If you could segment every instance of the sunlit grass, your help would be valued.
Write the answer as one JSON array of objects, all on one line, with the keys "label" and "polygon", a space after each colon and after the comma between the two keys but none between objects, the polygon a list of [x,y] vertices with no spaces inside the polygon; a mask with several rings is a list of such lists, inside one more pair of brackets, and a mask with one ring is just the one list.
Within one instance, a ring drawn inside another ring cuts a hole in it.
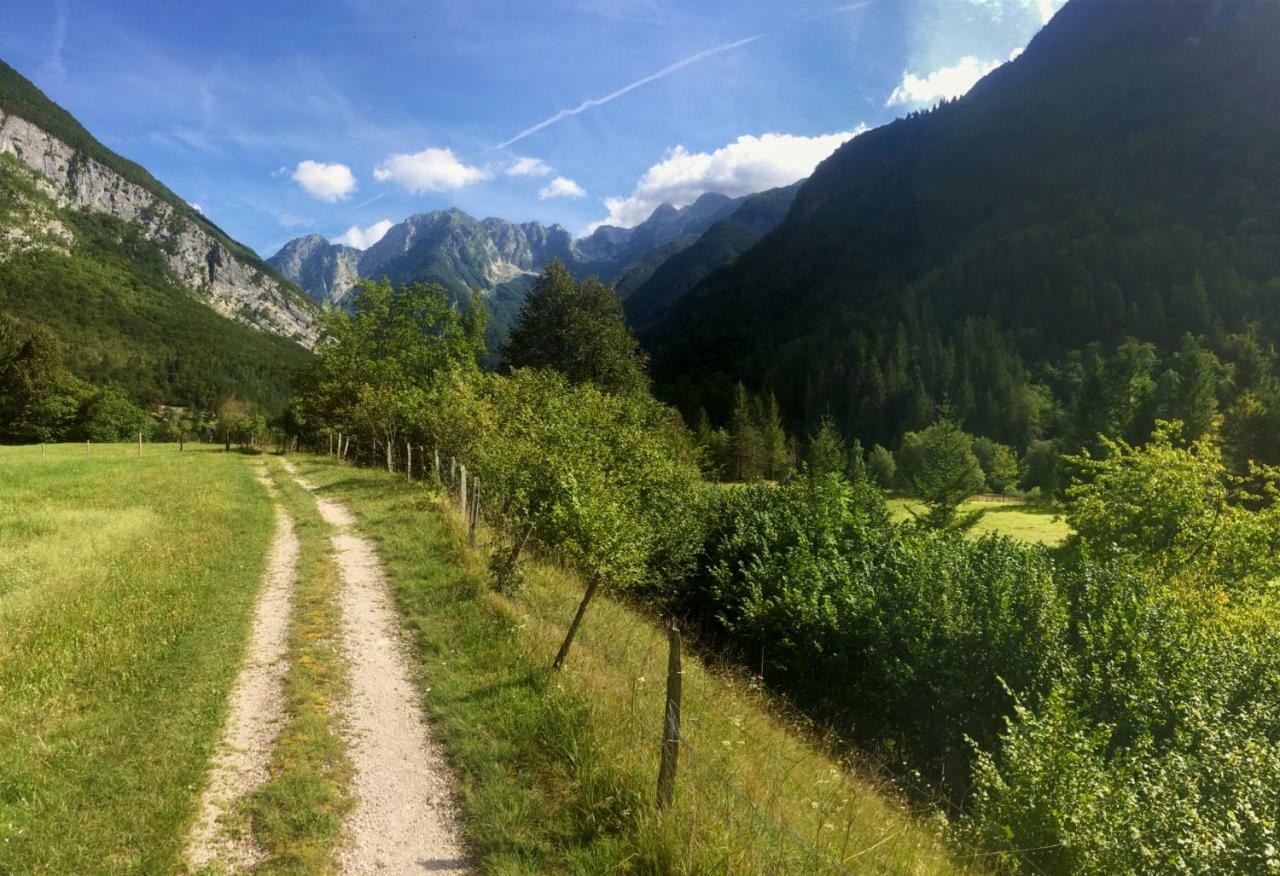
[{"label": "sunlit grass", "polygon": [[858,872],[945,873],[958,870],[930,825],[910,814],[894,794],[859,769],[832,758],[746,678],[709,671],[692,653],[685,653],[684,702],[687,735],[673,810],[660,816],[654,804],[667,650],[665,633],[653,621],[622,603],[605,597],[593,605],[563,673],[551,673],[550,662],[582,590],[576,577],[545,562],[531,564],[525,589],[514,600],[500,596],[487,585],[485,552],[466,549],[459,522],[431,491],[381,473],[342,467],[314,457],[300,460],[307,477],[352,506],[366,534],[378,541],[423,670],[426,704],[458,773],[467,834],[482,870],[489,872],[804,873]]},{"label": "sunlit grass", "polygon": [[93,446],[87,459],[83,445],[0,448],[0,783],[0,873],[156,873],[177,871],[210,754],[222,727],[226,694],[237,670],[273,524],[270,505],[243,458],[193,446],[147,445],[140,457],[136,445]]},{"label": "sunlit grass", "polygon": [[[1060,510],[1048,509],[1029,503],[993,496],[980,496],[961,504],[960,514],[979,509],[985,512],[969,533],[973,538],[991,533],[1008,536],[1021,541],[1052,546],[1059,544],[1071,534],[1071,529],[1065,521]],[[888,498],[889,511],[894,520],[901,522],[912,518],[912,510],[922,514],[924,508],[918,500],[902,497]]]}]

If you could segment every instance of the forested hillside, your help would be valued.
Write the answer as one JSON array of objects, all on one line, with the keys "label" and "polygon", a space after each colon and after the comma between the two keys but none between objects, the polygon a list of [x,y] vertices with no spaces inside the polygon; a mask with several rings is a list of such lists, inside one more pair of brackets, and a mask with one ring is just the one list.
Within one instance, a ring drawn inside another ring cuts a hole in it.
[{"label": "forested hillside", "polygon": [[904,432],[926,426],[943,402],[968,430],[1021,446],[1042,435],[1089,442],[1098,431],[1141,438],[1159,415],[1204,423],[1220,410],[1255,442],[1280,416],[1272,365],[1280,287],[1280,55],[1280,7],[1272,3],[1108,3],[1077,0],[1060,11],[1019,57],[990,74],[966,96],[861,135],[841,148],[802,186],[788,219],[726,271],[708,278],[645,334],[663,391],[691,417],[704,405],[716,420],[727,421],[735,381],[775,394],[793,429],[830,413],[845,434],[892,446]]},{"label": "forested hillside", "polygon": [[21,440],[91,437],[103,441],[149,425],[137,406],[169,405],[207,412],[234,396],[276,413],[283,408],[292,375],[309,357],[299,340],[314,339],[314,307],[252,252],[235,242],[141,168],[110,151],[12,69],[0,64],[0,282],[0,437]]}]

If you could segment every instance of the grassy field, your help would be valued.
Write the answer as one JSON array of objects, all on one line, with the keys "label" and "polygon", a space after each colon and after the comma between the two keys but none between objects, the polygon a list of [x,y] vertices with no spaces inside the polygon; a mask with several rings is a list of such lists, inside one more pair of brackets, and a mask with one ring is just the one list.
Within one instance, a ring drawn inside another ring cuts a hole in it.
[{"label": "grassy field", "polygon": [[[1058,511],[1049,510],[1030,504],[997,497],[980,497],[961,504],[960,513],[982,509],[983,515],[970,532],[975,538],[990,533],[1009,536],[1022,541],[1039,543],[1051,546],[1061,543],[1072,531]],[[923,508],[917,500],[901,497],[892,497],[887,500],[893,520],[902,521],[911,518],[913,509],[919,512]]]},{"label": "grassy field", "polygon": [[0,448],[0,873],[160,873],[180,871],[185,835],[193,816],[209,755],[223,723],[225,694],[241,659],[248,619],[273,525],[271,507],[243,457],[191,446],[148,445],[140,458],[135,446],[94,446],[88,459],[82,445]]},{"label": "grassy field", "polygon": [[666,637],[650,620],[612,599],[599,599],[592,607],[564,672],[551,674],[549,664],[582,590],[578,579],[546,562],[532,565],[526,588],[514,600],[498,595],[487,585],[487,552],[467,549],[456,516],[430,491],[379,472],[335,466],[323,458],[294,457],[306,477],[353,508],[365,534],[377,540],[423,670],[426,702],[458,775],[467,833],[480,870],[497,873],[838,872],[943,873],[960,871],[932,830],[861,770],[832,758],[779,714],[750,680],[711,671],[687,653],[684,676],[686,731],[675,807],[666,815],[657,814],[654,800],[666,658]]}]

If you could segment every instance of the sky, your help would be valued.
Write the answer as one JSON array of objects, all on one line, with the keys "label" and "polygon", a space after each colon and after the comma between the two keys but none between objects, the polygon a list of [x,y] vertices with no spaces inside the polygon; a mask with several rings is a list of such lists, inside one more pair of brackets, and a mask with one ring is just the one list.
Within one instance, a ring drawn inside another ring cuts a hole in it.
[{"label": "sky", "polygon": [[314,232],[364,249],[409,214],[456,206],[475,216],[560,224],[580,235],[601,223],[634,226],[663,201],[682,207],[707,190],[735,196],[793,182],[856,134],[965,91],[986,72],[1017,54],[1064,0],[544,0],[540,2],[485,0],[221,0],[215,4],[150,0],[0,0],[0,57],[24,74],[110,148],[139,163],[237,239],[268,256],[291,238]]}]

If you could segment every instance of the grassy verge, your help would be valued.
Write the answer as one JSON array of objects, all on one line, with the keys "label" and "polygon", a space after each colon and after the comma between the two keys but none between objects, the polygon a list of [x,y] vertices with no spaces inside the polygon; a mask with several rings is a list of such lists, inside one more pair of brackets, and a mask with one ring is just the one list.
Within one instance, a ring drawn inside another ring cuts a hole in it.
[{"label": "grassy verge", "polygon": [[[990,533],[1007,536],[1021,541],[1052,546],[1058,545],[1072,533],[1060,512],[1030,504],[993,497],[977,497],[961,504],[960,513],[981,509],[984,513],[969,533],[975,538]],[[923,507],[917,500],[901,497],[887,499],[891,515],[896,522],[911,519],[912,509],[921,512]]]},{"label": "grassy verge", "polygon": [[0,873],[161,873],[181,870],[183,847],[212,749],[223,726],[226,696],[239,664],[273,522],[271,507],[242,457],[193,448],[149,444],[140,458],[134,445],[95,446],[86,460],[83,445],[0,448]]},{"label": "grassy verge", "polygon": [[245,807],[254,835],[267,857],[257,871],[269,873],[318,874],[333,872],[334,852],[341,834],[342,818],[352,802],[346,793],[351,771],[336,725],[335,705],[345,686],[345,674],[340,652],[340,614],[336,600],[340,579],[330,551],[329,526],[319,517],[313,497],[295,484],[276,464],[271,469],[284,507],[294,519],[299,542],[298,581],[290,630],[289,669],[286,678],[287,723],[282,729],[274,751],[270,779],[252,794]]},{"label": "grassy verge", "polygon": [[675,807],[664,816],[655,813],[654,801],[666,654],[665,636],[651,621],[619,602],[599,598],[588,616],[564,673],[551,674],[549,664],[582,590],[575,577],[542,562],[531,567],[526,588],[514,600],[498,595],[486,584],[484,552],[467,550],[457,521],[432,492],[381,473],[335,466],[323,458],[296,458],[307,477],[350,505],[366,534],[377,540],[424,673],[425,701],[458,774],[468,838],[481,869],[490,872],[666,872],[945,873],[959,871],[934,833],[874,782],[823,752],[802,729],[789,725],[748,680],[710,671],[686,654],[684,686],[686,729]]}]

